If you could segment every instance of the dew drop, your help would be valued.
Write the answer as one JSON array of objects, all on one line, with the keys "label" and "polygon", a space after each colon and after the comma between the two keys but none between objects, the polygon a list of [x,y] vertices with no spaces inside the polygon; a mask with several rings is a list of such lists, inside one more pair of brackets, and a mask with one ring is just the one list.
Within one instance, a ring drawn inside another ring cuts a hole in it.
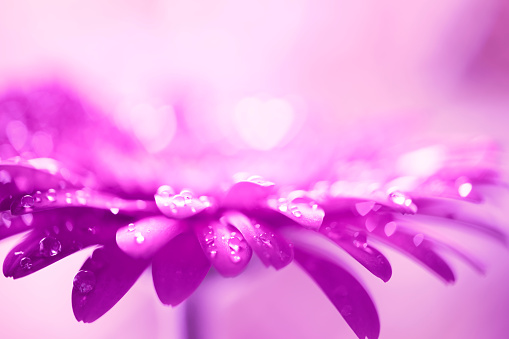
[{"label": "dew drop", "polygon": [[278,207],[281,212],[287,212],[288,208],[288,205],[286,204],[280,204],[282,205],[278,205],[280,206]]},{"label": "dew drop", "polygon": [[272,237],[270,234],[263,232],[265,233],[261,233],[258,237],[258,240],[265,246],[270,248],[274,247],[273,246],[271,239],[272,241]]},{"label": "dew drop", "polygon": [[241,261],[241,257],[240,256],[235,254],[236,253],[232,251],[231,254],[230,258],[233,263],[237,263]]},{"label": "dew drop", "polygon": [[22,257],[20,261],[20,267],[23,269],[27,270],[31,269],[32,265],[32,260],[28,257]]},{"label": "dew drop", "polygon": [[397,225],[395,222],[391,221],[392,222],[389,222],[385,225],[384,230],[385,234],[389,237],[393,235],[396,231],[397,227]]},{"label": "dew drop", "polygon": [[26,195],[21,198],[21,206],[25,208],[29,208],[33,207],[35,199],[30,195]]},{"label": "dew drop", "polygon": [[367,246],[367,239],[365,234],[360,232],[355,232],[354,237],[353,243],[355,247],[360,248],[366,248]]},{"label": "dew drop", "polygon": [[413,238],[413,242],[416,247],[420,245],[423,241],[424,239],[424,235],[420,233],[421,234],[416,234]]},{"label": "dew drop", "polygon": [[5,170],[1,170],[0,173],[0,182],[1,184],[5,184],[10,183],[12,179],[10,174],[9,172]]},{"label": "dew drop", "polygon": [[90,271],[84,270],[80,270],[76,275],[74,278],[73,283],[74,288],[80,293],[83,294],[87,294],[91,292],[95,287],[96,283],[96,277],[94,273]]},{"label": "dew drop", "polygon": [[86,205],[87,204],[87,200],[86,193],[82,190],[77,190],[75,194],[77,202],[82,205]]},{"label": "dew drop", "polygon": [[46,196],[47,200],[51,202],[55,202],[57,197],[57,193],[56,193],[55,189],[49,189],[46,194]]},{"label": "dew drop", "polygon": [[95,226],[91,226],[87,228],[87,232],[93,235],[95,235],[97,232],[97,230]]},{"label": "dew drop", "polygon": [[70,232],[73,231],[74,226],[73,226],[72,222],[68,220],[68,221],[65,222],[66,229]]},{"label": "dew drop", "polygon": [[51,257],[55,256],[61,252],[61,243],[56,239],[53,237],[49,236],[44,238],[39,242],[39,251],[42,256],[47,257]]},{"label": "dew drop", "polygon": [[143,236],[141,232],[137,232],[134,234],[136,243],[141,244],[145,241],[145,237]]},{"label": "dew drop", "polygon": [[115,215],[117,215],[119,212],[119,208],[113,207],[111,208],[110,209],[111,213]]},{"label": "dew drop", "polygon": [[128,226],[128,232],[133,232],[135,229],[135,225],[134,223],[130,223]]},{"label": "dew drop", "polygon": [[411,200],[409,199],[407,199],[405,195],[400,192],[398,192],[396,191],[389,194],[389,198],[393,203],[398,205],[402,205],[406,204],[406,201],[409,200],[411,204]]},{"label": "dew drop", "polygon": [[12,215],[10,211],[6,211],[1,214],[2,223],[3,222],[6,228],[9,228],[11,226],[12,222]]},{"label": "dew drop", "polygon": [[21,215],[21,217],[22,221],[26,224],[24,225],[30,226],[32,224],[33,220],[33,214],[29,213]]},{"label": "dew drop", "polygon": [[72,202],[72,194],[70,193],[66,193],[65,196],[66,196],[65,201],[68,204],[72,204],[73,200]]},{"label": "dew drop", "polygon": [[168,185],[163,185],[159,187],[156,194],[164,198],[167,198],[174,195],[175,193],[172,187]]},{"label": "dew drop", "polygon": [[464,198],[468,196],[472,190],[472,184],[468,182],[461,184],[458,188],[458,194],[462,197]]},{"label": "dew drop", "polygon": [[293,205],[295,206],[290,207],[290,210],[294,217],[298,218],[302,216],[302,212],[299,210],[298,206],[297,206]]},{"label": "dew drop", "polygon": [[42,202],[43,194],[42,195],[41,191],[36,191],[33,196],[34,197],[34,201],[35,203],[39,203]]}]

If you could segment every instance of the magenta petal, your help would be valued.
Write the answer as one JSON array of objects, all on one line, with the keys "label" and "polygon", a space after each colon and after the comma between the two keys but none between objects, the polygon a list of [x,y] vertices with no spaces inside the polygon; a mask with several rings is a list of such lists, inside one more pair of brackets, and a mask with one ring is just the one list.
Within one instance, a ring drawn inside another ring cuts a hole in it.
[{"label": "magenta petal", "polygon": [[103,315],[115,305],[129,290],[149,264],[149,260],[139,259],[135,259],[125,254],[113,244],[102,248],[96,249],[92,255],[84,264],[74,279],[72,295],[72,305],[74,314],[77,320],[87,323],[93,322]]},{"label": "magenta petal", "polygon": [[[53,188],[59,188],[63,186],[67,186],[72,187],[76,182],[72,183],[66,179],[69,175],[65,177],[59,173],[63,170],[58,163],[51,159],[42,159],[43,160],[52,161],[53,166],[48,169],[39,169],[34,167],[33,164],[39,164],[41,159],[33,159],[32,163],[26,162],[24,163],[4,162],[0,164],[0,209],[4,210],[10,208],[11,202],[9,198],[12,196],[22,196],[37,190],[44,191]],[[69,173],[67,170],[63,173]]]},{"label": "magenta petal", "polygon": [[256,253],[266,266],[272,266],[277,269],[281,269],[290,263],[293,259],[293,250],[291,245],[282,237],[265,225],[260,223],[253,223],[243,214],[236,212],[227,212],[222,219],[225,223],[229,223],[238,229],[244,236],[249,245]]},{"label": "magenta petal", "polygon": [[390,264],[386,257],[373,247],[368,245],[367,242],[366,235],[359,232],[356,232],[353,236],[349,237],[344,236],[340,238],[337,238],[329,234],[329,238],[336,242],[340,246],[362,265],[376,276],[386,282],[392,277],[392,269]]},{"label": "magenta petal", "polygon": [[217,222],[213,222],[209,224],[196,224],[194,228],[196,235],[205,254],[216,269],[220,274],[226,277],[233,277],[238,275],[245,269],[251,258],[252,254],[252,250],[244,238],[241,232],[229,225]]},{"label": "magenta petal", "polygon": [[183,231],[185,227],[183,223],[161,216],[155,216],[142,219],[118,229],[116,236],[116,242],[120,249],[129,255],[135,258],[150,258],[170,240],[178,234]]},{"label": "magenta petal", "polygon": [[120,214],[143,215],[144,213],[157,212],[157,208],[153,202],[140,200],[126,200],[110,195],[86,189],[50,189],[46,191],[37,191],[33,194],[20,196],[13,200],[11,207],[12,214],[22,214],[42,211],[52,209],[66,207],[85,207],[108,210],[114,215]]},{"label": "magenta petal", "polygon": [[154,285],[158,296],[162,303],[168,305],[176,306],[189,297],[196,289],[205,277],[211,266],[194,234],[187,232],[177,236],[167,244],[154,256],[152,264],[152,273]]},{"label": "magenta petal", "polygon": [[211,204],[208,198],[204,196],[198,198],[193,196],[192,192],[183,189],[179,194],[172,194],[174,193],[171,187],[165,185],[160,187],[158,191],[155,195],[155,199],[157,206],[162,213],[171,218],[180,219],[184,219],[199,213],[205,209],[211,206]]},{"label": "magenta petal", "polygon": [[31,214],[26,214],[22,216],[18,216],[12,215],[10,211],[0,212],[0,240],[7,238],[11,236],[28,230],[34,228],[34,216]]},{"label": "magenta petal", "polygon": [[229,190],[224,198],[223,205],[232,208],[252,208],[258,206],[270,195],[274,192],[274,183],[264,180],[259,177],[251,177],[245,181],[241,181],[234,184]]},{"label": "magenta petal", "polygon": [[295,259],[299,264],[313,279],[317,283],[346,321],[358,337],[363,339],[367,338],[372,339],[378,338],[380,331],[380,324],[377,311],[369,295],[359,282],[349,273],[341,267],[329,261],[321,259],[299,249],[295,248]]},{"label": "magenta petal", "polygon": [[[35,272],[69,255],[86,247],[104,242],[113,237],[118,223],[126,223],[126,218],[112,218],[111,214],[104,211],[87,209],[69,209],[65,210],[54,210],[33,214],[31,222],[33,230],[7,254],[3,266],[3,272],[5,276],[19,278]],[[15,218],[26,219],[27,215]]]},{"label": "magenta petal", "polygon": [[390,222],[384,227],[378,227],[372,232],[378,235],[381,240],[398,249],[409,254],[430,269],[446,282],[451,283],[455,281],[455,277],[453,271],[443,258],[434,251],[433,243],[425,239],[422,234],[413,234],[405,233],[396,229],[397,227],[396,222]]},{"label": "magenta petal", "polygon": [[272,199],[268,201],[269,206],[276,211],[286,216],[301,225],[309,229],[318,230],[322,224],[325,213],[321,207],[311,199],[306,197],[299,197],[289,201],[285,199]]}]

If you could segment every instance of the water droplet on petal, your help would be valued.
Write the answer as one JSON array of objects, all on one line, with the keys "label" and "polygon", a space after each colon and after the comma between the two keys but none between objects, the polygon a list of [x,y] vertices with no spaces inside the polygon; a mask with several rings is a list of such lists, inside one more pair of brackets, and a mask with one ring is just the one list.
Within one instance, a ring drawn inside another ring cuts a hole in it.
[{"label": "water droplet on petal", "polygon": [[298,218],[302,216],[302,212],[299,210],[298,206],[294,205],[290,207],[290,210],[293,215],[293,216]]},{"label": "water droplet on petal", "polygon": [[424,239],[424,235],[422,234],[418,234],[413,237],[413,242],[415,246],[419,246],[423,241]]},{"label": "water droplet on petal", "polygon": [[366,248],[367,246],[367,238],[365,234],[360,232],[355,232],[354,237],[353,244],[358,248]]},{"label": "water droplet on petal", "polygon": [[389,194],[389,199],[395,204],[400,205],[404,205],[407,199],[406,197],[403,193],[396,191],[393,192]]},{"label": "water droplet on petal", "polygon": [[72,199],[72,194],[70,193],[66,193],[65,196],[66,196],[65,201],[68,204],[72,204],[73,200]]},{"label": "water droplet on petal", "polygon": [[30,213],[26,213],[28,214],[23,214],[21,217],[22,221],[26,224],[24,225],[30,226],[32,224],[34,216]]},{"label": "water droplet on petal", "polygon": [[78,290],[81,294],[87,294],[91,292],[95,287],[96,283],[96,277],[94,273],[90,271],[84,270],[82,270],[78,272],[74,278],[73,283],[74,288]]},{"label": "water droplet on petal", "polygon": [[55,190],[53,189],[49,189],[46,194],[46,198],[51,202],[55,202],[56,200],[57,194]]},{"label": "water droplet on petal", "polygon": [[49,236],[44,238],[39,242],[39,250],[41,255],[45,257],[52,257],[60,253],[61,251],[61,243],[56,239],[53,237]]},{"label": "water droplet on petal", "polygon": [[71,221],[70,222],[69,220],[65,222],[66,229],[70,232],[72,231],[74,227]]},{"label": "water droplet on petal", "polygon": [[385,225],[384,230],[385,234],[389,237],[393,235],[395,232],[397,228],[397,224],[395,222],[391,221],[392,222],[389,222]]},{"label": "water droplet on petal", "polygon": [[241,261],[241,257],[240,256],[235,254],[236,253],[232,251],[231,254],[230,258],[233,263],[237,263]]},{"label": "water droplet on petal", "polygon": [[164,198],[165,196],[166,198],[174,195],[175,193],[173,189],[173,188],[168,185],[163,185],[159,187],[156,194]]},{"label": "water droplet on petal", "polygon": [[21,206],[25,208],[29,208],[33,207],[35,199],[30,195],[26,195],[21,198]]},{"label": "water droplet on petal", "polygon": [[143,236],[141,232],[137,232],[134,234],[136,243],[141,244],[145,241],[145,237]]},{"label": "water droplet on petal", "polygon": [[31,269],[32,265],[32,260],[28,257],[22,257],[20,261],[20,267],[23,269],[27,270]]},{"label": "water droplet on petal", "polygon": [[262,232],[258,237],[259,242],[260,242],[265,246],[271,248],[273,247],[272,240],[273,235],[271,235],[265,232]]},{"label": "water droplet on petal", "polygon": [[110,208],[111,213],[115,215],[117,215],[119,212],[119,208],[111,207],[113,208]]},{"label": "water droplet on petal", "polygon": [[130,223],[128,226],[128,232],[133,232],[135,229],[135,225],[134,223]]},{"label": "water droplet on petal", "polygon": [[1,214],[2,223],[3,222],[6,228],[9,228],[11,226],[12,222],[12,215],[10,211],[6,211]]},{"label": "water droplet on petal", "polygon": [[33,196],[34,198],[34,202],[36,203],[40,203],[42,201],[43,195],[41,191],[36,191]]},{"label": "water droplet on petal", "polygon": [[468,196],[472,190],[472,184],[468,182],[461,184],[458,188],[458,194],[462,197],[464,198]]},{"label": "water droplet on petal", "polygon": [[281,212],[286,212],[288,209],[288,205],[286,204],[282,204],[278,207]]},{"label": "water droplet on petal", "polygon": [[10,183],[12,179],[10,174],[9,172],[5,170],[1,170],[0,173],[0,182],[1,184],[5,184]]}]

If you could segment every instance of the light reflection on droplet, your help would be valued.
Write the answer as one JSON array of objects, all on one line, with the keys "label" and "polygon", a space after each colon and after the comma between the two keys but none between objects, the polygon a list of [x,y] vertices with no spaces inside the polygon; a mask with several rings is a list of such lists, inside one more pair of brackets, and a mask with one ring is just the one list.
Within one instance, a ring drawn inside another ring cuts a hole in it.
[{"label": "light reflection on droplet", "polygon": [[458,188],[458,192],[460,196],[464,198],[468,196],[471,193],[472,189],[472,184],[468,182],[461,184]]},{"label": "light reflection on droplet", "polygon": [[46,198],[51,202],[55,202],[56,200],[57,195],[55,189],[49,189],[46,194]]},{"label": "light reflection on droplet", "polygon": [[134,234],[136,243],[141,244],[145,241],[145,237],[143,236],[141,232],[137,232]]},{"label": "light reflection on droplet", "polygon": [[20,261],[20,267],[23,269],[27,270],[31,269],[32,265],[32,261],[31,259],[27,257],[22,257]]},{"label": "light reflection on droplet", "polygon": [[111,213],[115,215],[117,215],[119,212],[119,208],[113,207],[111,208],[110,209]]},{"label": "light reflection on droplet", "polygon": [[21,206],[25,208],[28,208],[33,207],[35,199],[30,195],[26,195],[21,198]]},{"label": "light reflection on droplet", "polygon": [[41,255],[45,257],[52,257],[60,253],[61,251],[61,243],[56,239],[53,237],[49,236],[44,238],[39,242],[39,250]]}]

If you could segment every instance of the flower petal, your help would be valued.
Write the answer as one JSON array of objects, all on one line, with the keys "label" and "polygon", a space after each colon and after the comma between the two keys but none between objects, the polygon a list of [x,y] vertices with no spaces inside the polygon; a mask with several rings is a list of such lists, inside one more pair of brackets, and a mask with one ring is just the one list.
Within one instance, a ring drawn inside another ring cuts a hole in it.
[{"label": "flower petal", "polygon": [[358,281],[349,273],[341,267],[329,261],[321,259],[299,249],[295,247],[295,259],[300,266],[307,272],[320,287],[343,317],[358,337],[364,339],[374,339],[378,338],[380,330],[380,323],[376,309],[369,295]]},{"label": "flower petal", "polygon": [[184,224],[174,220],[161,216],[155,216],[142,219],[118,229],[116,236],[116,241],[119,248],[127,254],[135,258],[150,258],[170,240],[184,230]]},{"label": "flower petal", "polygon": [[211,203],[208,198],[204,196],[197,198],[193,196],[192,192],[183,189],[179,194],[174,194],[173,189],[166,185],[160,187],[155,195],[155,199],[157,206],[162,213],[170,218],[181,219],[187,218],[196,214],[211,206]]},{"label": "flower petal", "polygon": [[309,229],[318,230],[322,223],[325,213],[321,207],[311,199],[307,197],[299,197],[291,200],[288,200],[283,198],[277,199],[272,199],[268,201],[269,206],[274,210],[286,216],[301,225]]},{"label": "flower petal", "polygon": [[384,241],[391,246],[409,254],[427,267],[433,272],[435,273],[447,283],[451,283],[455,281],[455,277],[453,271],[443,258],[434,251],[433,243],[423,238],[421,234],[414,234],[406,233],[397,229],[397,222],[391,221],[383,227],[378,227],[373,230],[373,234],[378,235],[377,239]]},{"label": "flower petal", "polygon": [[274,192],[275,183],[263,180],[261,177],[253,176],[244,181],[239,181],[232,186],[227,193],[223,201],[223,205],[232,208],[252,208],[258,206],[270,195]]},{"label": "flower petal", "polygon": [[[71,176],[69,171],[65,169],[57,162],[51,159],[33,159],[28,162],[12,161],[5,161],[0,164],[0,210],[9,209],[12,202],[10,197],[22,196],[37,190],[44,191],[53,188],[59,188],[63,186],[72,187],[77,183],[78,179],[73,178],[72,182],[66,179]],[[47,160],[45,166],[42,160]],[[66,173],[65,178],[61,173]],[[48,164],[51,160],[51,165]]]},{"label": "flower petal", "polygon": [[152,264],[152,273],[154,285],[158,296],[162,303],[168,305],[176,306],[189,297],[196,289],[205,277],[210,268],[211,264],[204,254],[201,247],[194,234],[187,232],[177,236],[167,244],[154,256]]},{"label": "flower petal", "polygon": [[157,208],[153,202],[140,200],[126,200],[107,194],[86,189],[50,189],[46,191],[37,191],[30,195],[22,195],[13,200],[10,208],[12,213],[16,215],[35,212],[64,207],[87,207],[108,210],[115,215],[119,213],[139,216],[144,214],[158,212]]},{"label": "flower petal", "polygon": [[238,275],[245,269],[251,258],[252,254],[252,250],[244,238],[241,232],[229,225],[218,222],[207,223],[198,223],[194,225],[195,233],[205,254],[219,273],[226,277],[233,277]]},{"label": "flower petal", "polygon": [[256,253],[266,266],[271,266],[271,265],[277,269],[280,269],[288,265],[293,259],[293,252],[292,245],[286,242],[284,238],[280,236],[264,224],[260,223],[253,223],[243,214],[236,212],[227,212],[222,219],[226,223],[230,224],[238,229],[244,236],[249,245]]},{"label": "flower petal", "polygon": [[[35,272],[69,255],[89,246],[102,243],[113,238],[119,223],[126,223],[128,219],[121,217],[113,218],[107,211],[84,209],[53,210],[34,214],[32,222],[33,231],[28,234],[23,241],[14,247],[6,256],[3,266],[3,274],[8,277],[19,278]],[[25,215],[17,218],[23,218]]]},{"label": "flower petal", "polygon": [[378,250],[367,244],[367,238],[365,233],[357,231],[352,234],[346,232],[340,233],[338,231],[334,231],[330,226],[324,228],[323,232],[329,238],[335,242],[341,247],[363,266],[376,276],[386,282],[392,277],[392,269],[390,264],[386,257],[378,251]]},{"label": "flower petal", "polygon": [[149,260],[139,259],[135,259],[122,252],[114,243],[101,248],[96,249],[91,256],[84,264],[74,279],[72,295],[72,305],[74,314],[77,320],[87,323],[93,322],[103,315],[115,305],[129,290],[149,264]]}]

